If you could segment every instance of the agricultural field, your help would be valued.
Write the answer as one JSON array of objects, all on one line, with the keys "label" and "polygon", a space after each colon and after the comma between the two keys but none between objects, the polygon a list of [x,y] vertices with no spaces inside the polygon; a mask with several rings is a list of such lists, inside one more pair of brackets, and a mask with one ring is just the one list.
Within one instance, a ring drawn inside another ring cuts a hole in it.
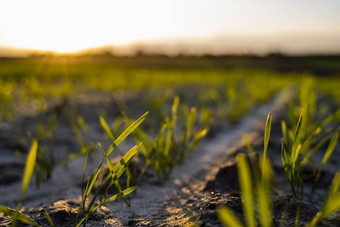
[{"label": "agricultural field", "polygon": [[0,58],[0,226],[27,226],[230,226],[340,226],[340,146],[338,142],[340,126],[340,57],[333,56],[288,57],[276,54],[264,57],[248,56],[180,56],[174,57],[138,55],[134,57],[113,57],[107,54],[78,56],[62,55],[45,55],[26,58]]}]

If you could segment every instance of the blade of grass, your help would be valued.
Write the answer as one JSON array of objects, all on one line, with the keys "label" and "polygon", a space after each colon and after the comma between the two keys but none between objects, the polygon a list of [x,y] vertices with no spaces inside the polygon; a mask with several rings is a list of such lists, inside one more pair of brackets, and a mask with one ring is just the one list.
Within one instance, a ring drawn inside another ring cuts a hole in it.
[{"label": "blade of grass", "polygon": [[85,122],[83,117],[79,116],[78,116],[76,120],[76,121],[78,125],[79,126],[80,126],[83,131],[88,132],[89,130],[87,124]]},{"label": "blade of grass", "polygon": [[263,159],[265,160],[266,158],[266,154],[268,146],[270,135],[271,127],[271,123],[272,115],[270,112],[267,118],[265,127],[264,142],[264,155]]},{"label": "blade of grass", "polygon": [[107,155],[108,155],[129,135],[144,121],[149,112],[147,112],[139,118],[128,127],[113,143],[109,148],[107,152],[106,151]]},{"label": "blade of grass", "polygon": [[82,148],[85,147],[86,147],[86,145],[82,135],[79,129],[75,123],[71,123],[71,128],[79,144]]},{"label": "blade of grass", "polygon": [[296,214],[295,223],[295,227],[299,227],[299,223],[301,212],[301,203],[299,200],[297,209]]},{"label": "blade of grass", "polygon": [[326,137],[321,140],[313,149],[308,152],[304,158],[301,163],[302,166],[306,164],[307,162],[311,160],[311,158],[315,152],[317,152],[321,147],[325,145],[327,141],[331,138],[331,135],[326,135]]},{"label": "blade of grass", "polygon": [[208,128],[206,128],[200,131],[201,132],[196,133],[189,147],[184,156],[184,159],[181,161],[185,161],[184,160],[197,145],[201,140],[208,132]]},{"label": "blade of grass", "polygon": [[[111,174],[117,174],[115,173],[123,167],[121,166],[126,166],[126,165],[132,158],[137,152],[139,148],[142,144],[141,142],[138,146],[136,145],[129,150],[121,159],[115,166],[113,166],[109,158],[107,156],[106,158],[110,171]],[[113,175],[110,175],[110,177],[113,177]]]},{"label": "blade of grass", "polygon": [[22,183],[21,200],[22,200],[25,194],[31,178],[34,168],[36,162],[36,158],[37,152],[38,144],[36,140],[32,140],[32,145],[28,154],[25,166],[23,179]]},{"label": "blade of grass", "polygon": [[323,217],[329,216],[330,215],[340,209],[340,192],[337,192],[331,196],[331,198],[327,203],[327,204],[323,209]]},{"label": "blade of grass", "polygon": [[340,172],[339,170],[333,179],[329,192],[330,195],[334,194],[339,191],[340,187]]},{"label": "blade of grass", "polygon": [[184,151],[187,143],[188,143],[189,138],[191,135],[192,128],[194,124],[196,115],[196,107],[195,109],[194,107],[190,109],[190,113],[188,115],[187,119],[186,130],[183,138],[182,147],[182,151]]},{"label": "blade of grass", "polygon": [[331,185],[326,199],[321,209],[312,220],[308,225],[308,227],[313,227],[317,226],[320,221],[324,218],[332,214],[340,209],[340,191],[339,193],[340,185],[340,172],[339,170],[333,179],[333,180]]},{"label": "blade of grass", "polygon": [[271,127],[271,123],[272,115],[270,112],[269,114],[266,121],[264,137],[264,150],[263,155],[262,172],[262,177],[264,174],[266,165],[265,163],[266,159],[267,151],[270,135]]},{"label": "blade of grass", "polygon": [[137,129],[133,132],[133,134],[138,141],[139,142],[143,142],[143,147],[144,147],[148,150],[150,150],[153,142],[150,138],[144,131],[139,128],[135,128]]},{"label": "blade of grass", "polygon": [[263,227],[268,227],[272,226],[271,210],[270,205],[270,201],[268,201],[268,192],[260,187],[257,189],[258,205],[261,223]]},{"label": "blade of grass", "polygon": [[[84,167],[83,171],[82,180],[82,201],[83,203],[82,208],[84,212],[85,205],[84,188],[85,174],[87,166],[88,158],[88,153],[87,151],[86,155]],[[88,188],[88,184],[89,182],[88,180],[86,187],[87,188]]]},{"label": "blade of grass", "polygon": [[252,182],[249,165],[247,159],[245,155],[241,153],[239,153],[236,158],[237,158],[237,166],[239,178],[239,182],[241,190],[243,207],[245,217],[247,226],[251,227],[255,227],[256,226],[255,215],[253,204],[252,183]]},{"label": "blade of grass", "polygon": [[317,181],[320,179],[322,171],[324,167],[328,161],[334,150],[337,144],[339,135],[340,134],[336,133],[331,140],[328,146],[323,158],[319,169],[314,179],[313,186],[313,193],[316,187]]},{"label": "blade of grass", "polygon": [[254,150],[252,146],[247,133],[243,133],[242,136],[243,141],[245,144],[249,153],[252,154],[250,153],[254,153]]},{"label": "blade of grass", "polygon": [[287,150],[285,146],[284,140],[282,138],[281,145],[281,154],[282,164],[286,173],[287,173],[288,162],[287,151]]},{"label": "blade of grass", "polygon": [[174,130],[177,120],[177,111],[179,104],[179,96],[175,97],[172,107],[172,119],[167,121],[168,129],[167,137],[164,152],[164,154],[167,159],[170,159],[170,150],[173,144],[174,144],[173,139],[174,139],[173,136]]},{"label": "blade of grass", "polygon": [[281,121],[281,127],[282,131],[283,139],[285,142],[288,142],[287,137],[287,126],[285,122],[286,121]]},{"label": "blade of grass", "polygon": [[293,172],[296,170],[296,166],[300,164],[298,159],[301,149],[302,146],[303,145],[299,144],[296,149],[295,156],[293,162],[292,168]]},{"label": "blade of grass", "polygon": [[103,161],[104,163],[105,158],[105,156],[101,161],[98,167],[97,168],[95,173],[90,182],[87,186],[85,190],[85,194],[84,198],[86,201],[86,199],[90,193],[92,189],[94,184],[97,179],[100,172],[100,168],[101,168]]},{"label": "blade of grass", "polygon": [[19,214],[20,216],[19,210],[22,204],[25,194],[35,167],[38,145],[37,141],[34,139],[32,142],[32,144],[28,154],[27,157],[25,165],[24,173],[22,183],[22,189],[20,199],[18,205],[17,203],[16,211],[13,216],[11,226],[16,226],[16,225],[18,218]]},{"label": "blade of grass", "polygon": [[51,218],[46,209],[44,209],[45,214],[49,222],[51,227],[54,227],[54,224]]},{"label": "blade of grass", "polygon": [[224,206],[220,206],[217,211],[217,215],[219,219],[222,223],[225,226],[242,227],[243,227],[242,223],[240,222],[229,208]]},{"label": "blade of grass", "polygon": [[[106,157],[107,160],[110,171],[110,172],[102,182],[100,188],[97,190],[100,191],[104,184],[105,184],[111,177],[112,181],[111,185],[115,183],[127,168],[127,166],[130,161],[137,152],[139,148],[141,145],[140,143],[139,146],[135,146],[129,150],[115,166],[112,165],[111,161],[107,158]],[[91,189],[93,186],[92,182],[94,182],[95,181],[91,181],[91,187],[90,185]],[[109,188],[108,186],[107,191]],[[118,190],[120,187],[119,185],[119,187]]]},{"label": "blade of grass", "polygon": [[4,206],[0,205],[0,212],[2,212],[4,214],[13,218],[15,215],[17,219],[18,220],[29,225],[36,226],[36,227],[40,227],[40,225],[33,221],[33,220],[22,214],[18,211],[14,210]]},{"label": "blade of grass", "polygon": [[257,200],[259,213],[262,226],[267,227],[273,226],[272,225],[272,221],[271,212],[272,208],[271,195],[271,186],[273,177],[272,170],[270,163],[268,159],[266,159],[261,163],[265,165],[266,165],[266,171],[263,173],[261,183],[257,181]]},{"label": "blade of grass", "polygon": [[300,138],[301,124],[303,116],[303,112],[301,110],[301,112],[296,129],[294,135],[293,143],[291,152],[290,157],[290,163],[293,163],[296,155],[297,148],[300,142]]},{"label": "blade of grass", "polygon": [[110,128],[105,120],[102,116],[99,117],[100,123],[105,132],[112,141],[114,141],[115,140],[113,135],[110,129]]},{"label": "blade of grass", "polygon": [[128,188],[117,194],[104,201],[103,205],[113,201],[119,198],[125,197],[127,195],[131,193],[137,189],[137,186],[133,186],[129,188]]},{"label": "blade of grass", "polygon": [[337,132],[333,137],[329,144],[329,145],[326,151],[321,164],[320,171],[321,171],[324,166],[327,162],[332,154],[337,144],[339,135]]}]

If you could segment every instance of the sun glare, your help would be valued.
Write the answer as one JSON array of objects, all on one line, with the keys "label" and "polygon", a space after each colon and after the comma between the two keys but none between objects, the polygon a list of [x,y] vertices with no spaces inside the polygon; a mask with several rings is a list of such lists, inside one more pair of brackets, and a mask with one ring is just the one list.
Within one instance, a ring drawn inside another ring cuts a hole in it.
[{"label": "sun glare", "polygon": [[[130,1],[119,2],[115,1],[101,1],[100,4],[94,5],[87,1],[67,1],[49,2],[40,0],[25,2],[20,2],[21,8],[14,2],[9,2],[6,7],[16,12],[15,16],[9,13],[0,15],[0,19],[5,18],[8,22],[8,29],[5,29],[5,34],[4,38],[10,45],[41,50],[50,50],[58,52],[69,52],[81,50],[86,48],[110,44],[120,45],[132,42],[138,40],[147,40],[159,36],[163,37],[165,29],[162,26],[162,22],[158,20],[154,20],[155,16],[161,16],[161,12],[155,9],[148,7],[146,11],[141,10],[143,3],[138,1],[134,2]],[[154,4],[149,4],[149,6],[159,7],[158,3],[154,0]],[[152,14],[147,12],[153,12]]]}]

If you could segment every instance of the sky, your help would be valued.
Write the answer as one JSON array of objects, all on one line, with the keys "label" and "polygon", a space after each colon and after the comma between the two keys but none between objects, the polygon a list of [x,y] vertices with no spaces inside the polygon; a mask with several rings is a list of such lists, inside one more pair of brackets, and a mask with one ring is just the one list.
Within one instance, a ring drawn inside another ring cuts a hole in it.
[{"label": "sky", "polygon": [[340,0],[237,0],[239,1],[223,0],[126,0],[122,1],[108,0],[61,0],[57,1],[43,0],[0,0],[0,46],[4,46],[61,52],[69,52],[82,50],[88,48],[110,45],[125,47],[140,44],[155,49],[164,49],[168,51],[208,52],[263,53],[273,51],[292,53],[340,53]]}]

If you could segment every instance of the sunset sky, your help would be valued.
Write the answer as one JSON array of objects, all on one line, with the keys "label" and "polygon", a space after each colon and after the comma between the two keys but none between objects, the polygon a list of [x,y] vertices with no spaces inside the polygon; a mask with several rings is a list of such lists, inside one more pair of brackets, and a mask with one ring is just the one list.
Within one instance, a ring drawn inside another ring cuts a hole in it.
[{"label": "sunset sky", "polygon": [[61,0],[57,1],[39,0],[22,1],[14,0],[0,0],[0,46],[5,46],[62,52],[78,51],[83,49],[107,45],[124,46],[142,43],[149,45],[168,46],[179,49],[184,48],[193,52],[242,52],[260,53],[270,51],[280,51],[290,53],[340,53],[340,0],[286,0],[282,1],[258,0],[241,0],[237,1],[225,0],[135,0],[116,1],[112,0],[99,0],[95,1],[79,0]]}]

